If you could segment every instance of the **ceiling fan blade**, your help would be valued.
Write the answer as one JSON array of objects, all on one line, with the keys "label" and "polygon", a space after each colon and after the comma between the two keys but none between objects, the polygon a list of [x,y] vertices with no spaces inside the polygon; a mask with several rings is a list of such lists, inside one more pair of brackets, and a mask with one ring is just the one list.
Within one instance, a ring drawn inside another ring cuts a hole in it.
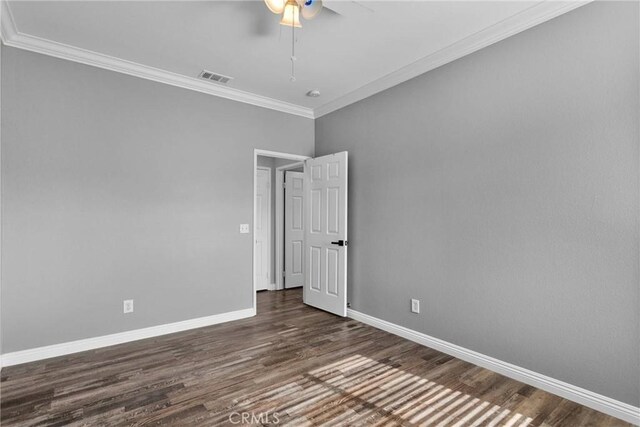
[{"label": "ceiling fan blade", "polygon": [[339,15],[350,17],[354,17],[366,14],[375,12],[375,10],[371,7],[371,3],[365,4],[362,2],[351,1],[333,0],[324,0],[324,9],[329,10]]},{"label": "ceiling fan blade", "polygon": [[322,0],[307,0],[302,7],[301,13],[304,19],[308,20],[312,19],[320,13],[323,7]]}]

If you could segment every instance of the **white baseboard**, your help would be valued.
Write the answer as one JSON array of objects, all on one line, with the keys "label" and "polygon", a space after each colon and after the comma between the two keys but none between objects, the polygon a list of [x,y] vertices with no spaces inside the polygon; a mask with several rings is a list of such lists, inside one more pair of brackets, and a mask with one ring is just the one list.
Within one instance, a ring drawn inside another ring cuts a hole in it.
[{"label": "white baseboard", "polygon": [[348,317],[377,328],[402,337],[417,343],[434,349],[530,385],[612,416],[634,424],[640,425],[640,408],[610,398],[547,376],[526,369],[465,348],[445,341],[389,322],[348,308],[347,313]]},{"label": "white baseboard", "polygon": [[256,312],[254,308],[250,308],[209,316],[203,317],[167,324],[113,334],[36,348],[4,354],[1,357],[1,366],[4,367],[90,350],[173,333],[232,321],[254,316]]}]

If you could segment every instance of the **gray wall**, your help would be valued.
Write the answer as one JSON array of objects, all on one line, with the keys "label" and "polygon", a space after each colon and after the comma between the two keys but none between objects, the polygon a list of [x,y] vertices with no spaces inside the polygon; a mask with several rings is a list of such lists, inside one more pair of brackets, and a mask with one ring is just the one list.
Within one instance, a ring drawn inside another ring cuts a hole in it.
[{"label": "gray wall", "polygon": [[[14,351],[243,309],[252,306],[252,236],[238,234],[239,223],[252,223],[253,149],[258,148],[307,155],[314,154],[314,121],[7,47],[2,50],[2,302],[3,352]],[[134,314],[122,314],[122,300],[131,298],[136,302]]]},{"label": "gray wall", "polygon": [[[593,3],[353,105],[316,120],[316,155],[348,150],[350,155],[349,224],[349,299],[354,309],[422,332],[637,406],[640,400],[639,237],[639,49],[638,2],[612,3]],[[420,298],[422,313],[416,316],[409,313],[409,298]]]}]

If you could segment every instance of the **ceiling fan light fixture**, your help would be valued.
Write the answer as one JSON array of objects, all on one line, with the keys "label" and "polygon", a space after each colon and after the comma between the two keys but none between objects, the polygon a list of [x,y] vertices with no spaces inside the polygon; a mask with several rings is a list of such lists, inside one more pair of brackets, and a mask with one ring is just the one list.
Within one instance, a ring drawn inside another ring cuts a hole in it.
[{"label": "ceiling fan light fixture", "polygon": [[267,6],[270,11],[276,14],[280,14],[284,11],[286,2],[286,0],[264,0]]},{"label": "ceiling fan light fixture", "polygon": [[297,28],[301,28],[302,26],[300,22],[300,8],[298,4],[295,0],[288,0],[284,7],[284,11],[280,23],[282,25],[288,26],[292,26]]}]

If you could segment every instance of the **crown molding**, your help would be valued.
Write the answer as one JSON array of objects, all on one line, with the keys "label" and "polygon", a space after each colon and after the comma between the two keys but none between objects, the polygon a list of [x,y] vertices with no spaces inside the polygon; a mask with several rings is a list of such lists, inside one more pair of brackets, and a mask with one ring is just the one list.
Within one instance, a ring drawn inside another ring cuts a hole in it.
[{"label": "crown molding", "polygon": [[14,37],[17,33],[17,30],[13,16],[6,1],[0,0],[0,38],[4,44],[7,44],[7,41]]},{"label": "crown molding", "polygon": [[362,86],[355,90],[314,109],[314,117],[318,118],[383,91],[446,64],[533,27],[591,2],[593,0],[580,1],[574,0],[564,1],[548,0],[537,4],[521,12],[469,36],[434,53],[420,59],[400,69]]},{"label": "crown molding", "polygon": [[2,17],[1,21],[2,29],[2,38],[5,45],[105,69],[203,93],[256,106],[313,119],[314,115],[312,109],[233,88],[221,86],[203,81],[199,79],[182,75],[118,58],[65,44],[22,33],[17,29],[7,2],[2,0]]},{"label": "crown molding", "polygon": [[28,35],[18,33],[6,42],[5,45],[97,67],[109,70],[203,93],[256,106],[313,119],[313,110],[293,104],[271,98],[232,88],[220,86],[190,77],[98,53]]},{"label": "crown molding", "polygon": [[313,109],[228,87],[214,85],[194,78],[60,43],[19,32],[7,1],[1,0],[0,35],[5,45],[126,74],[174,86],[307,118],[315,119],[371,96],[495,43],[582,6],[593,0],[570,0],[566,1],[546,0],[491,26],[380,78],[364,85],[353,91]]}]

